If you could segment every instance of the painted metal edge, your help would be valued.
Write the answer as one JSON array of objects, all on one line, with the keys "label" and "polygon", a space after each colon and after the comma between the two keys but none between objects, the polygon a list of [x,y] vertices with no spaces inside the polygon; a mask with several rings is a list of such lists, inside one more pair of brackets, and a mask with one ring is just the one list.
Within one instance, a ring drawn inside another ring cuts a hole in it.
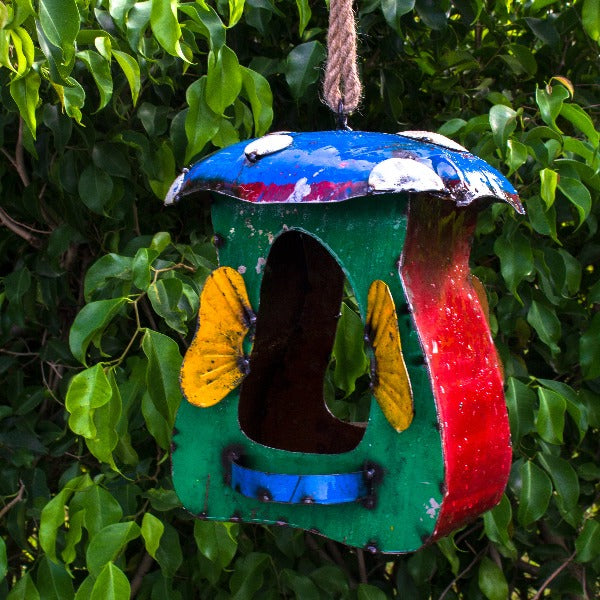
[{"label": "painted metal edge", "polygon": [[[300,133],[280,132],[230,146],[201,159],[174,181],[165,200],[165,204],[173,204],[183,197],[202,191],[217,192],[246,202],[267,203],[341,202],[352,198],[392,192],[423,192],[443,195],[460,207],[484,200],[508,202],[520,215],[525,212],[514,187],[501,173],[451,140],[431,132],[406,132],[395,134],[353,131],[325,131]],[[394,170],[404,176],[394,177]]]}]

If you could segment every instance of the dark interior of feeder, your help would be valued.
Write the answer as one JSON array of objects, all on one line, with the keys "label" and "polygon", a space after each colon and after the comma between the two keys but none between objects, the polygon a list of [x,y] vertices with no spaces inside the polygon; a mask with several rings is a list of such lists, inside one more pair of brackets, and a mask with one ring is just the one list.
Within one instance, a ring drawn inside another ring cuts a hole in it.
[{"label": "dark interior of feeder", "polygon": [[333,347],[344,287],[344,273],[330,253],[316,240],[310,236],[296,231],[289,231],[278,237],[271,249],[264,270],[253,350],[250,359],[250,372],[242,386],[239,407],[240,426],[248,437],[263,445],[290,451],[330,454],[343,453],[355,448],[363,437],[364,428],[338,419],[326,408],[323,395],[324,380]]}]

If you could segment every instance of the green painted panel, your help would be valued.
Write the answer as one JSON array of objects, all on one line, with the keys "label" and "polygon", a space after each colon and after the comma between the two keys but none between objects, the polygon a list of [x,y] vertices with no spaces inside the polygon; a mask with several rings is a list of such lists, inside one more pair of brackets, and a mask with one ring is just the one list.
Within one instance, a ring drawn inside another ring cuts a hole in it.
[{"label": "green painted panel", "polygon": [[[341,266],[353,288],[364,321],[369,285],[377,278],[388,284],[397,307],[404,355],[414,395],[415,417],[408,430],[398,434],[386,420],[376,401],[372,397],[369,421],[363,438],[356,448],[342,454],[311,454],[270,448],[250,440],[240,429],[238,418],[239,387],[213,408],[197,408],[184,401],[178,413],[174,438],[173,477],[176,490],[185,507],[193,514],[215,520],[239,519],[246,522],[289,525],[319,532],[327,537],[357,547],[373,546],[384,552],[408,552],[418,548],[433,534],[443,495],[443,459],[435,406],[428,375],[410,316],[401,309],[406,303],[397,265],[405,239],[407,196],[360,198],[337,204],[256,205],[217,195],[213,207],[213,226],[225,242],[219,250],[220,264],[236,268],[243,275],[252,306],[258,311],[261,283],[266,260],[275,239],[285,231],[296,230],[308,233],[322,243]],[[312,474],[353,472],[361,469],[367,460],[383,467],[383,478],[377,489],[376,508],[369,509],[357,503],[328,506],[266,503],[240,495],[224,482],[223,450],[234,445],[243,447],[251,468],[276,473]]]}]

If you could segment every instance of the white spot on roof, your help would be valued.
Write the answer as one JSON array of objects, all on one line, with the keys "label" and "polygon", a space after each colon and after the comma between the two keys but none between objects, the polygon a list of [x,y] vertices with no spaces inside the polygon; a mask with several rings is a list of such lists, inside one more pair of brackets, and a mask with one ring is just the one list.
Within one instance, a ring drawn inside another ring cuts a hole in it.
[{"label": "white spot on roof", "polygon": [[308,181],[306,177],[303,177],[297,181],[295,185],[294,190],[286,200],[286,202],[301,202],[304,198],[310,194],[311,190],[311,186],[306,182]]},{"label": "white spot on roof", "polygon": [[273,133],[257,139],[251,142],[245,147],[244,152],[248,160],[255,161],[264,156],[269,155],[284,149],[291,145],[293,143],[293,139],[290,135],[277,133]]},{"label": "white spot on roof", "polygon": [[469,152],[466,148],[449,138],[440,134],[434,132],[420,131],[404,131],[397,134],[399,135],[429,143],[449,149],[462,152]]},{"label": "white spot on roof", "polygon": [[445,186],[441,178],[429,167],[413,159],[401,158],[390,158],[379,163],[371,170],[368,181],[370,189],[375,192],[440,192],[445,191]]}]

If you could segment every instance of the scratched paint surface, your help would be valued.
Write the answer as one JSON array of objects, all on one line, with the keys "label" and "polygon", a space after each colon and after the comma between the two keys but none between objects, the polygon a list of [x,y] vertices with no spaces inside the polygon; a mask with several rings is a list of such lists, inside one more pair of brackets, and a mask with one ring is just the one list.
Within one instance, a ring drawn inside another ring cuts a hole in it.
[{"label": "scratched paint surface", "polygon": [[243,341],[249,329],[252,316],[243,278],[237,271],[229,267],[221,267],[213,272],[207,279],[201,294],[198,328],[191,344],[185,355],[181,373],[181,384],[182,390],[188,401],[197,406],[206,407],[211,406],[222,400],[227,394],[241,383],[244,373],[241,367],[243,363]]},{"label": "scratched paint surface", "polygon": [[199,190],[217,191],[250,202],[287,203],[336,202],[371,194],[368,183],[370,173],[376,165],[390,158],[410,159],[430,169],[442,179],[446,187],[443,194],[461,207],[481,198],[501,199],[509,203],[519,212],[523,210],[513,186],[497,171],[484,161],[467,152],[462,152],[395,134],[353,131],[329,131],[323,132],[291,133],[294,142],[288,147],[253,161],[249,160],[244,151],[249,142],[234,144],[198,162],[185,173],[177,194],[178,198]]},{"label": "scratched paint surface", "polygon": [[[376,548],[385,552],[406,552],[417,549],[433,534],[442,501],[443,471],[442,452],[434,401],[418,338],[411,324],[410,315],[403,311],[398,320],[407,370],[413,385],[415,416],[410,426],[400,434],[391,426],[376,401],[372,399],[369,421],[363,438],[355,449],[341,454],[311,454],[266,447],[249,439],[240,429],[238,421],[239,388],[234,389],[223,401],[208,408],[200,408],[184,402],[179,409],[174,437],[173,478],[177,493],[188,511],[208,519],[241,521],[269,524],[285,524],[319,532],[328,537],[354,546]],[[374,279],[386,282],[397,309],[407,305],[396,264],[404,245],[407,197],[402,195],[382,197],[381,202],[373,203],[367,198],[354,199],[342,204],[261,205],[242,203],[217,194],[213,207],[213,225],[224,241],[219,251],[220,262],[244,273],[250,304],[259,312],[260,286],[270,248],[277,237],[291,230],[309,232],[327,248],[344,270],[355,293],[363,321],[366,317],[368,291]],[[248,468],[269,473],[308,475],[355,473],[368,461],[381,465],[384,471],[374,508],[368,509],[358,502],[333,505],[292,505],[266,502],[243,496],[224,481],[223,450],[232,447],[242,451]],[[245,340],[245,352],[251,351],[249,336]]]},{"label": "scratched paint surface", "polygon": [[396,309],[388,286],[382,281],[377,280],[371,284],[368,295],[367,334],[370,338],[374,356],[376,371],[376,378],[373,384],[373,393],[390,424],[399,432],[403,431],[409,427],[414,415],[411,385],[403,356]]},{"label": "scratched paint surface", "polygon": [[475,226],[475,214],[473,210],[450,211],[442,202],[429,199],[425,203],[416,198],[410,204],[408,233],[403,257],[402,274],[418,332],[422,340],[430,372],[439,418],[443,443],[446,489],[435,533],[437,538],[445,535],[474,516],[491,508],[500,500],[508,478],[511,461],[510,434],[500,365],[485,314],[469,272],[470,239]]}]

